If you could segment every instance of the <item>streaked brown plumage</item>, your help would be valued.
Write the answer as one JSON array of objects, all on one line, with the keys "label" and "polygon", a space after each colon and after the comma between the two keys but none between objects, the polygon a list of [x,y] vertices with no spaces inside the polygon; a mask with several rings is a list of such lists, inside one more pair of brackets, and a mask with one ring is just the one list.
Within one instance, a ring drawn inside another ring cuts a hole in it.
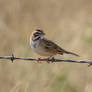
[{"label": "streaked brown plumage", "polygon": [[39,43],[46,52],[49,52],[50,50],[50,53],[54,53],[56,56],[56,54],[60,54],[63,55],[64,53],[69,54],[75,55],[76,56],[80,56],[72,52],[67,51],[62,48],[53,42],[44,38],[45,39],[40,40],[40,43]]}]

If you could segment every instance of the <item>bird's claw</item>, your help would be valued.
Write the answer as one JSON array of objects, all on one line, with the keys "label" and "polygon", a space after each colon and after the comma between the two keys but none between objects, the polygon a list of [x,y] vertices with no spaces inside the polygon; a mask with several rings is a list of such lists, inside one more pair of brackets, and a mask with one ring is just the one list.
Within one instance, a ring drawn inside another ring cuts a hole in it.
[{"label": "bird's claw", "polygon": [[36,59],[38,63],[43,63],[39,60],[42,58],[38,58]]}]

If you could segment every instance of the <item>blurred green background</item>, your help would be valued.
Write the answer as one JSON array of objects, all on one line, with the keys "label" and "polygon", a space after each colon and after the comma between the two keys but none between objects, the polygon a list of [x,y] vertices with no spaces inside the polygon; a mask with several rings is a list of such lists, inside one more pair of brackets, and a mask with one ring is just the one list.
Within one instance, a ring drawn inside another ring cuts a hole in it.
[{"label": "blurred green background", "polygon": [[[82,57],[77,57],[69,55],[60,56],[56,56],[56,58],[65,59],[86,60],[92,60],[92,0],[0,0],[0,56],[10,56],[13,52],[15,56],[20,57],[31,57],[35,58],[40,57],[34,53],[30,47],[29,42],[30,35],[36,28],[40,28],[44,30],[48,39],[52,40],[58,44],[62,47],[67,50],[72,51],[80,55]],[[0,60],[0,92],[92,92],[92,67],[88,68],[86,64],[64,63],[55,63],[47,64],[45,61],[41,64],[36,63],[38,62],[18,61],[18,60],[13,63],[12,63],[8,60]]]}]

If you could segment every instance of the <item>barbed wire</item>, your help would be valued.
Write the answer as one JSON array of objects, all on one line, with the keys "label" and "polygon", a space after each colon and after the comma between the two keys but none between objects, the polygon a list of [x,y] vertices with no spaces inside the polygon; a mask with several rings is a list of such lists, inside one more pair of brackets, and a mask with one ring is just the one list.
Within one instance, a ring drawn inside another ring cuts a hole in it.
[{"label": "barbed wire", "polygon": [[[88,61],[80,60],[75,60],[69,59],[71,60],[66,59],[68,60],[62,59],[55,59],[54,57],[50,59],[46,58],[39,58],[39,61],[48,61],[53,63],[54,62],[68,62],[72,63],[70,62],[75,63],[88,63],[88,66],[91,66],[92,65],[92,61]],[[0,56],[0,60],[1,59],[11,60],[13,62],[15,60],[20,60],[33,61],[37,61],[38,59],[33,58],[29,58],[19,57],[15,57],[13,53],[12,56]]]}]

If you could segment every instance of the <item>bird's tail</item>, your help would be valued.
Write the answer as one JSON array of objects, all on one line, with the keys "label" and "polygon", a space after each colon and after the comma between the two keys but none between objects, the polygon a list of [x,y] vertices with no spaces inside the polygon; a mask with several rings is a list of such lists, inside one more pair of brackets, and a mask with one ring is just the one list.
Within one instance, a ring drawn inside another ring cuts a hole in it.
[{"label": "bird's tail", "polygon": [[80,57],[78,54],[71,52],[64,50],[64,53],[69,54],[70,54]]}]

